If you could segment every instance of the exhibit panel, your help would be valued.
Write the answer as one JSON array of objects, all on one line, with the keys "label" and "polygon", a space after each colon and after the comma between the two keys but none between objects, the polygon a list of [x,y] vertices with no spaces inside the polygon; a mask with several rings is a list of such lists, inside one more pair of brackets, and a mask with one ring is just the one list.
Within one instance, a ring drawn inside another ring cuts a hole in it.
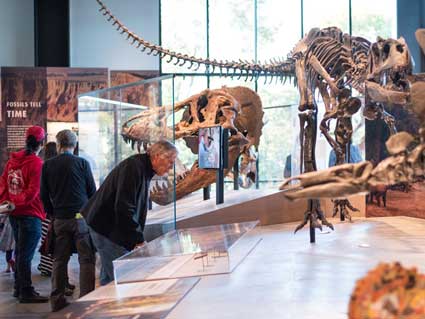
[{"label": "exhibit panel", "polygon": [[113,261],[114,269],[115,283],[119,284],[135,282],[189,277],[228,273],[233,271],[236,267],[261,240],[257,237],[250,236],[250,231],[257,225],[259,221],[200,227],[174,230]]},{"label": "exhibit panel", "polygon": [[64,129],[71,129],[76,132],[78,131],[78,123],[77,96],[81,93],[107,87],[107,69],[101,68],[73,68],[51,67],[1,67],[1,98],[2,104],[0,108],[0,169],[2,168],[11,152],[19,150],[25,146],[24,133],[26,128],[32,125],[40,125],[47,130],[47,142],[54,141],[57,133]]}]

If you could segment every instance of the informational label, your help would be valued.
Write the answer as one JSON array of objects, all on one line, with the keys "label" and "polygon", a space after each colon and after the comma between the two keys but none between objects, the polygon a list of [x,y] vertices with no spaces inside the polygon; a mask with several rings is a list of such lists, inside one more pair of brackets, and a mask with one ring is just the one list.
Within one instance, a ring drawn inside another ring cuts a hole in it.
[{"label": "informational label", "polygon": [[0,123],[0,169],[2,169],[8,158],[11,152],[17,151],[25,147],[25,134],[28,127],[36,125],[46,128],[47,116],[47,107],[46,68],[25,68],[3,67],[1,70],[1,106],[2,120]]},{"label": "informational label", "polygon": [[9,125],[6,127],[7,131],[7,148],[10,149],[20,149],[24,147],[25,147],[25,133],[27,129],[31,125]]}]

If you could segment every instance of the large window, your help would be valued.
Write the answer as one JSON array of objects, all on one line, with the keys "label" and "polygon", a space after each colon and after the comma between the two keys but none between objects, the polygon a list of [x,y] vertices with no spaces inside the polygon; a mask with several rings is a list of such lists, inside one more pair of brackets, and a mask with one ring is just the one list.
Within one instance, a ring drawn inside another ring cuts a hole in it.
[{"label": "large window", "polygon": [[[377,35],[384,37],[396,37],[396,0],[377,0],[373,2],[366,0],[182,0],[161,0],[161,45],[174,51],[199,57],[221,60],[244,60],[266,62],[273,58],[285,59],[301,37],[314,27],[322,28],[332,26],[337,26],[347,33],[364,37],[371,41],[375,41]],[[288,81],[284,84],[261,77],[256,81],[246,81],[242,79],[220,77],[216,69],[214,74],[206,73],[202,66],[198,71],[188,70],[186,66],[181,67],[162,61],[161,70],[163,74],[173,73],[187,75],[185,81],[176,80],[176,92],[180,100],[207,88],[218,88],[224,85],[231,86],[243,85],[255,90],[260,95],[264,110],[264,128],[259,150],[259,168],[260,186],[274,186],[283,180],[284,168],[288,155],[294,152],[297,135],[297,119],[298,91],[294,85]],[[329,149],[326,145],[320,160],[326,166]],[[361,142],[364,133],[357,130],[353,140]],[[363,128],[359,119],[355,119],[354,126]],[[185,156],[189,162],[190,155]]]}]

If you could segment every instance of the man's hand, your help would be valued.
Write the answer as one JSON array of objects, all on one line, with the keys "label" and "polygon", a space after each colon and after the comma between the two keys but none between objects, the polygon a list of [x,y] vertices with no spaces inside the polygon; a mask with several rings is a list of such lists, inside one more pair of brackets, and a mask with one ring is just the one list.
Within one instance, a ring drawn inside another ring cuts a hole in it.
[{"label": "man's hand", "polygon": [[140,248],[144,246],[145,246],[146,242],[144,242],[140,243],[136,244],[136,245],[133,250]]},{"label": "man's hand", "polygon": [[7,201],[3,201],[5,202],[0,203],[0,213],[8,213],[14,210],[15,209],[15,205],[11,202]]}]

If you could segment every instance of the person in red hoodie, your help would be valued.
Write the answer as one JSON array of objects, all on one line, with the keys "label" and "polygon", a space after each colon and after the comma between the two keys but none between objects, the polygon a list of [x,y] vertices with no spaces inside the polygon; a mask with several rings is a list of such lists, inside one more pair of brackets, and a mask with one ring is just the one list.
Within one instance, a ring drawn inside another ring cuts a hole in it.
[{"label": "person in red hoodie", "polygon": [[26,145],[25,149],[18,152],[12,153],[10,158],[6,164],[4,171],[0,179],[0,202],[4,201],[8,201],[14,204],[15,208],[10,214],[9,218],[11,223],[16,244],[16,264],[14,297],[19,298],[19,303],[39,303],[48,302],[48,298],[40,295],[33,289],[31,278],[31,263],[38,243],[41,236],[41,221],[45,218],[45,214],[40,196],[40,180],[43,161],[37,156],[42,147],[45,136],[45,132],[43,128],[38,126],[32,126],[27,129],[26,134]]}]

